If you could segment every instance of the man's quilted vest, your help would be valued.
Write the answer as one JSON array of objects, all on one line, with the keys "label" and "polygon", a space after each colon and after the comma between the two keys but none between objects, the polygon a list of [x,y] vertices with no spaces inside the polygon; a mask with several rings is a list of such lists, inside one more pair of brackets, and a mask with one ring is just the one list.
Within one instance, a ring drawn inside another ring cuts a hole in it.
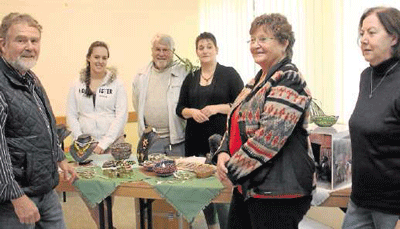
[{"label": "man's quilted vest", "polygon": [[[4,133],[11,158],[15,179],[23,190],[27,196],[35,196],[47,193],[53,189],[58,183],[59,178],[56,154],[59,147],[55,130],[55,119],[53,114],[46,94],[38,79],[34,76],[34,82],[24,82],[16,71],[7,66],[2,58],[0,58],[0,92],[5,98],[7,106],[6,110],[7,114],[7,119],[5,124]],[[40,99],[46,109],[42,112],[37,99]],[[35,98],[34,91],[39,96]]]}]

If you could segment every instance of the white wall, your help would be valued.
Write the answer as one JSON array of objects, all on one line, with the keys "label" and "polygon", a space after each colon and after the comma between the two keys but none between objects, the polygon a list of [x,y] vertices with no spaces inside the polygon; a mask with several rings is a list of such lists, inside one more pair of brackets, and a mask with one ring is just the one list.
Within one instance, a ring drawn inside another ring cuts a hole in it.
[{"label": "white wall", "polygon": [[150,40],[158,32],[170,34],[175,40],[177,51],[181,56],[195,59],[194,43],[199,30],[198,17],[199,7],[197,1],[175,0],[162,1],[156,0],[51,0],[0,0],[0,18],[11,12],[28,13],[35,17],[43,27],[41,53],[38,63],[34,70],[41,79],[50,98],[56,117],[65,115],[66,98],[70,84],[74,78],[78,77],[79,70],[85,66],[85,58],[89,45],[96,40],[103,40],[109,45],[110,51],[109,65],[117,67],[124,82],[129,96],[129,110],[133,110],[131,99],[131,81],[134,74],[151,60]]}]

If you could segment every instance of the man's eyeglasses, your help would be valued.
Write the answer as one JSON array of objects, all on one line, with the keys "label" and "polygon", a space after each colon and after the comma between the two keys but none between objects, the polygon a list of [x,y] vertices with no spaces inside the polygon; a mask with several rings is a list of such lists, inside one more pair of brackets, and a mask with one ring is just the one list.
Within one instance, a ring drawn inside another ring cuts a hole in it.
[{"label": "man's eyeglasses", "polygon": [[252,38],[246,42],[250,44],[255,44],[257,42],[259,44],[263,44],[269,41],[269,40],[273,40],[275,38],[269,37],[263,37],[259,38]]}]

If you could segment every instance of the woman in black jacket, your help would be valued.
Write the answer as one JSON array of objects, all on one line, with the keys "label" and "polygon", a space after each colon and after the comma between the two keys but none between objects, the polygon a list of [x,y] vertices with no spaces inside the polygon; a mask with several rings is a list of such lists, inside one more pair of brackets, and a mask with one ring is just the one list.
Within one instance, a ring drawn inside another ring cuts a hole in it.
[{"label": "woman in black jacket", "polygon": [[[208,138],[215,133],[221,135],[225,132],[227,115],[234,100],[243,87],[243,82],[234,68],[221,65],[217,63],[216,58],[218,51],[216,40],[213,34],[205,32],[196,37],[196,52],[201,64],[201,68],[193,73],[188,75],[182,85],[179,100],[177,107],[177,115],[187,120],[187,124],[185,132],[185,156],[204,156],[211,151],[208,142]],[[210,204],[204,211],[209,229],[215,225],[214,215],[212,212],[213,204]],[[220,228],[226,227],[221,221],[227,222],[220,214]]]}]

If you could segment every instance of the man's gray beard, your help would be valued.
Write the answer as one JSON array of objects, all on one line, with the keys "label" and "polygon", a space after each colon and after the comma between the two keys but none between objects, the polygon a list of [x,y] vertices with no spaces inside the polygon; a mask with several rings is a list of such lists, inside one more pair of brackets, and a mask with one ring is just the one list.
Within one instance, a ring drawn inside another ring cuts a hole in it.
[{"label": "man's gray beard", "polygon": [[154,61],[154,62],[156,66],[161,67],[163,68],[158,70],[163,71],[170,67],[172,65],[172,61],[162,60],[163,61],[157,60]]},{"label": "man's gray beard", "polygon": [[26,72],[32,68],[36,65],[37,60],[25,61],[23,61],[21,57],[18,57],[17,60],[13,61],[10,62],[10,65],[14,67],[17,70],[21,72]]}]

